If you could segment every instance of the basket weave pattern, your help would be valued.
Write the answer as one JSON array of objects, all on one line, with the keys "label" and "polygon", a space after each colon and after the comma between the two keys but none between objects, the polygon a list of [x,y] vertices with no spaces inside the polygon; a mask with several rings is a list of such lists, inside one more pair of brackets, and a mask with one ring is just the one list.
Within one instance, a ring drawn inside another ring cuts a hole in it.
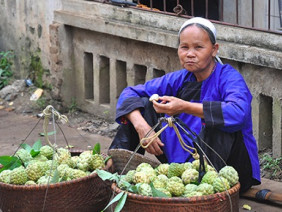
[{"label": "basket weave pattern", "polygon": [[[111,195],[111,183],[108,181],[104,181],[98,177],[96,173],[91,174],[91,175],[81,178],[69,181],[46,185],[32,185],[28,186],[20,185],[15,185],[0,183],[0,207],[3,212],[9,211],[14,212],[35,212],[42,211],[46,212],[48,211],[52,212],[57,211],[75,212],[100,211],[106,206],[110,199]],[[110,158],[106,165],[105,170],[112,172],[112,161]]]},{"label": "basket weave pattern", "polygon": [[[135,194],[128,192],[127,200],[124,207],[122,211],[126,211],[130,212],[139,211],[145,212],[146,211],[151,212],[158,211],[165,212],[163,211],[174,212],[198,212],[202,211],[209,212],[228,212],[230,211],[235,212],[239,212],[239,193],[240,185],[239,183],[228,190],[231,200],[232,206],[231,210],[229,195],[225,192],[217,193],[216,194],[193,197],[188,198],[180,197],[167,198],[157,197],[151,197]],[[112,156],[115,171],[119,173],[124,167],[128,160],[125,159],[129,158],[133,153],[127,150],[122,150],[109,150],[108,154]],[[136,154],[126,169],[125,173],[131,169],[135,169],[140,163],[145,162],[149,162],[155,168],[159,163],[152,160],[151,159],[139,154]],[[122,191],[113,182],[112,186],[112,190],[117,194]]]}]

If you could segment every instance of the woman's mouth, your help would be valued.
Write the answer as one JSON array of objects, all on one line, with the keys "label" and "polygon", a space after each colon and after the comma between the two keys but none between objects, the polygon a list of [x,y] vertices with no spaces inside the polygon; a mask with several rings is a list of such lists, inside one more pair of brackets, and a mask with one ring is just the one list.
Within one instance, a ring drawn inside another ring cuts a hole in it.
[{"label": "woman's mouth", "polygon": [[186,62],[185,63],[185,64],[190,65],[194,65],[196,63],[192,61],[188,61]]}]

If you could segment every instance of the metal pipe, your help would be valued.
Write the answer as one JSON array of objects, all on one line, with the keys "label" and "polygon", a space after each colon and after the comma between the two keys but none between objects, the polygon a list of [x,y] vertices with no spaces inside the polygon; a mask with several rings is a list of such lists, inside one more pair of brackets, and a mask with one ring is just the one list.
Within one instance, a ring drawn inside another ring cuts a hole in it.
[{"label": "metal pipe", "polygon": [[279,10],[280,24],[281,29],[282,27],[282,0],[279,0]]},{"label": "metal pipe", "polygon": [[191,0],[191,16],[194,16],[194,0]]},{"label": "metal pipe", "polygon": [[236,24],[239,25],[239,11],[238,13],[239,9],[238,7],[240,6],[237,4],[239,4],[238,0],[236,0]]},{"label": "metal pipe", "polygon": [[208,18],[208,12],[209,8],[208,4],[208,0],[205,0],[205,17]]},{"label": "metal pipe", "polygon": [[220,3],[219,10],[219,20],[222,21],[223,21],[223,12],[224,4],[223,6],[224,2],[225,1],[221,0],[218,2]]},{"label": "metal pipe", "polygon": [[268,30],[270,30],[270,21],[271,15],[270,17],[271,5],[271,0],[268,0]]},{"label": "metal pipe", "polygon": [[252,0],[252,27],[254,27],[254,0]]}]

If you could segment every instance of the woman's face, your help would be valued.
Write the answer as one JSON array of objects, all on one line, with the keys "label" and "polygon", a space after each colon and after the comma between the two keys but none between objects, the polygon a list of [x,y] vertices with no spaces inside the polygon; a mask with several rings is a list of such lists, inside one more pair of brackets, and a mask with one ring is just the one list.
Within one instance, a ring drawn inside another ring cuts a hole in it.
[{"label": "woman's face", "polygon": [[213,69],[215,63],[214,58],[216,56],[218,49],[218,44],[212,44],[209,37],[208,33],[203,29],[195,25],[191,25],[184,29],[181,33],[179,37],[180,41],[178,49],[178,54],[180,61],[181,65],[186,69],[194,73],[198,81],[204,80],[209,76]]}]

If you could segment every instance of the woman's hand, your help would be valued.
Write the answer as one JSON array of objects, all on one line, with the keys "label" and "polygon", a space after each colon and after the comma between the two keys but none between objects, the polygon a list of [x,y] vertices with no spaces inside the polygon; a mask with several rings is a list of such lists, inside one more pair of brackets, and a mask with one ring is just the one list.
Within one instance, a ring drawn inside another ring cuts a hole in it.
[{"label": "woman's hand", "polygon": [[158,113],[162,113],[166,114],[170,116],[176,115],[181,113],[185,113],[200,117],[200,118],[204,118],[203,108],[203,104],[199,103],[195,103],[186,101],[172,96],[164,96],[158,98],[158,101],[151,101],[153,102],[153,106],[156,112]]},{"label": "woman's hand", "polygon": [[[163,154],[161,147],[164,146],[164,145],[159,138],[160,137],[156,137],[150,145],[145,149],[148,153],[156,155],[160,155]],[[143,127],[136,129],[138,133],[140,140],[145,137],[147,133],[151,130],[151,127],[149,125],[145,126],[143,124]],[[150,140],[144,140],[142,144],[145,146],[150,142],[152,141]],[[155,133],[153,130],[149,136],[148,134],[148,138],[156,134]]]},{"label": "woman's hand", "polygon": [[[137,132],[140,140],[146,136],[146,135],[152,128],[145,120],[141,114],[139,110],[135,110],[133,111],[127,115],[127,117],[133,125]],[[164,145],[158,137],[156,138],[155,138],[153,142],[145,149],[148,153],[156,155],[160,155],[163,154],[161,147],[164,146]],[[151,141],[149,140],[145,140],[143,143],[144,147],[145,146]],[[154,130],[149,136],[153,136],[155,134]]]},{"label": "woman's hand", "polygon": [[159,113],[164,113],[170,116],[177,115],[175,114],[183,113],[184,111],[185,106],[187,102],[178,98],[171,96],[162,96],[164,97],[159,97],[158,102],[157,101],[153,101],[153,106],[156,112]]}]

